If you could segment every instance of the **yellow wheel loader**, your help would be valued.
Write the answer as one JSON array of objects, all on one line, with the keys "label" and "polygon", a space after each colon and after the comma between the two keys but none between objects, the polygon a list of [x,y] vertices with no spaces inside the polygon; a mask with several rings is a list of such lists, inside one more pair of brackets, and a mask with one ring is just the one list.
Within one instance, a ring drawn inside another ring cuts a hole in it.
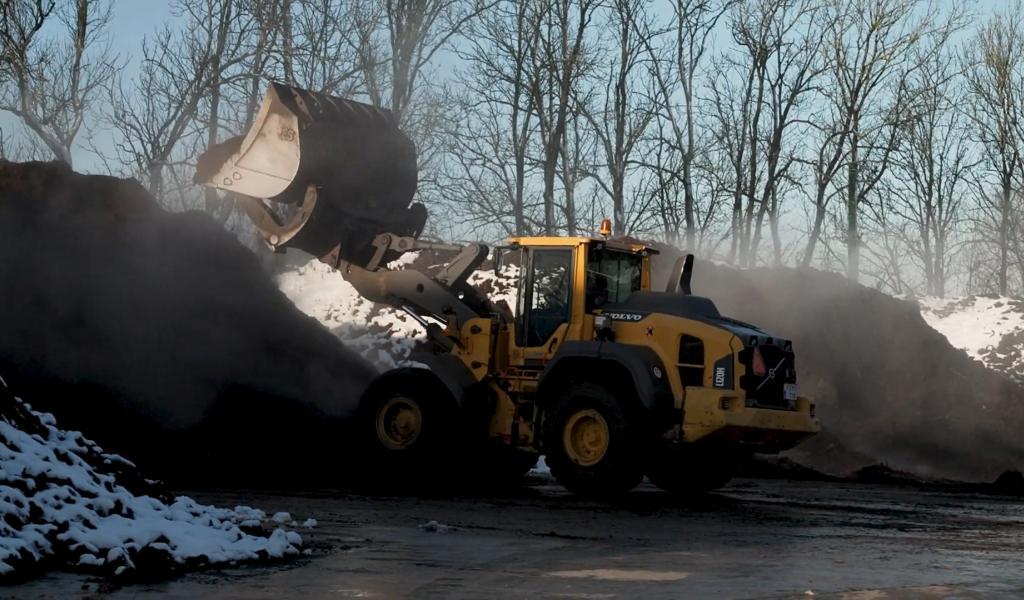
[{"label": "yellow wheel loader", "polygon": [[[364,104],[273,83],[249,133],[211,148],[198,161],[196,182],[232,193],[273,249],[299,248],[335,268],[367,299],[399,308],[423,325],[432,351],[413,354],[410,365],[381,374],[362,395],[358,418],[364,460],[386,479],[429,481],[451,466],[453,458],[468,459],[475,468],[467,477],[513,483],[543,455],[557,481],[577,494],[606,495],[629,491],[646,476],[657,486],[676,493],[702,492],[723,485],[750,453],[775,453],[792,447],[819,430],[812,402],[798,394],[792,343],[757,327],[721,316],[711,300],[690,294],[691,256],[677,262],[669,290],[651,290],[651,260],[657,251],[645,245],[609,239],[607,230],[594,237],[514,237],[493,252],[494,267],[518,273],[518,301],[514,310],[492,301],[466,281],[491,252],[486,245],[449,246],[419,240],[427,215],[422,205],[411,203],[417,183],[416,150],[388,111]],[[403,253],[426,249],[457,251],[455,258],[435,275],[385,266]]]}]

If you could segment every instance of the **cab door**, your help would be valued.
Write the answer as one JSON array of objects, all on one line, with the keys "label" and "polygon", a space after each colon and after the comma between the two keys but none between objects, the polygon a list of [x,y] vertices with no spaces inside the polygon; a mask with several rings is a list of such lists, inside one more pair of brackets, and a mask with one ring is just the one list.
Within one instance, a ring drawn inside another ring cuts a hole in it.
[{"label": "cab door", "polygon": [[512,362],[524,367],[542,367],[544,362],[550,359],[566,336],[573,319],[573,315],[576,304],[582,301],[575,292],[578,288],[576,262],[578,258],[577,248],[570,246],[555,247],[524,247],[523,266],[524,272],[520,287],[515,322],[515,346],[512,353]]}]

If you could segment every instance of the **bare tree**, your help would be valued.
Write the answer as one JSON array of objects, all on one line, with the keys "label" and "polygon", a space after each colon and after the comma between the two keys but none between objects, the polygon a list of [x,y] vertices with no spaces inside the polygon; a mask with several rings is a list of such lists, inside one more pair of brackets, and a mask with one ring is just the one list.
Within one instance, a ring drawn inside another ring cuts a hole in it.
[{"label": "bare tree", "polygon": [[989,194],[983,182],[979,186],[979,198],[982,210],[993,230],[998,261],[997,273],[999,293],[1006,295],[1009,290],[1009,272],[1011,249],[1016,232],[1013,228],[1016,209],[1014,202],[1024,167],[1022,159],[1024,84],[1024,33],[1021,29],[1022,5],[1018,0],[1006,13],[994,16],[980,31],[964,58],[967,83],[970,96],[968,112],[974,137],[983,147],[986,164],[999,190],[995,195]]},{"label": "bare tree", "polygon": [[[7,79],[0,91],[0,109],[16,115],[45,145],[56,159],[72,164],[72,150],[98,92],[108,83],[116,69],[115,61],[104,41],[104,34],[110,18],[110,4],[105,0],[70,0],[58,3],[54,0],[8,0],[0,5],[0,54],[4,59],[0,66]],[[64,32],[48,37],[44,35],[44,27],[54,16]]]},{"label": "bare tree", "polygon": [[539,0],[533,3],[529,18],[536,43],[531,46],[528,84],[542,146],[541,166],[543,177],[544,235],[553,235],[556,229],[555,204],[555,181],[569,118],[574,105],[574,90],[592,65],[587,46],[587,32],[598,6],[597,0]]},{"label": "bare tree", "polygon": [[[689,249],[695,246],[698,227],[697,220],[698,209],[694,187],[694,166],[698,149],[696,90],[699,71],[711,37],[720,19],[736,0],[675,0],[672,4],[672,23],[661,32],[651,31],[642,21],[636,20],[638,39],[643,42],[650,58],[651,71],[656,87],[659,118],[666,122],[671,136],[660,139],[660,143],[670,144],[680,155],[676,177],[681,178],[686,245]],[[671,40],[663,45],[657,43],[666,37]]]},{"label": "bare tree", "polygon": [[910,227],[900,231],[902,239],[924,276],[926,293],[944,297],[952,256],[951,241],[961,217],[962,199],[968,193],[969,173],[978,162],[971,158],[972,150],[960,107],[967,97],[956,89],[963,83],[952,53],[919,48],[914,51],[930,54],[908,81],[908,102],[902,109],[911,115],[899,129],[903,141],[895,152],[891,182],[892,212]]},{"label": "bare tree", "polygon": [[651,70],[644,65],[651,19],[643,0],[613,0],[608,9],[607,28],[611,30],[612,39],[607,51],[610,58],[593,71],[598,80],[594,85],[601,90],[597,98],[583,98],[577,101],[595,136],[600,151],[603,172],[595,172],[596,181],[611,201],[613,230],[617,236],[628,232],[626,213],[626,184],[631,170],[635,168],[638,162],[634,155],[655,115],[655,106],[647,77]]},{"label": "bare tree", "polygon": [[863,241],[859,228],[860,208],[887,170],[892,152],[898,139],[895,135],[905,92],[904,78],[919,66],[915,61],[928,58],[910,51],[927,36],[946,38],[962,24],[963,11],[955,6],[940,20],[938,6],[915,0],[854,0],[850,2],[832,0],[829,36],[832,78],[827,96],[841,125],[835,129],[846,148],[847,174],[845,185],[846,223],[844,233],[847,249],[846,268],[849,279],[858,280],[860,273],[860,252]]},{"label": "bare tree", "polygon": [[[756,263],[764,221],[767,216],[772,242],[774,265],[782,264],[783,246],[779,225],[784,183],[790,176],[790,167],[794,164],[800,143],[794,136],[794,128],[807,123],[807,116],[798,110],[807,100],[806,96],[815,90],[818,78],[825,68],[820,53],[823,43],[823,29],[820,17],[823,13],[811,1],[761,0],[753,14],[766,23],[768,47],[763,50],[770,54],[763,73],[767,82],[769,118],[762,141],[766,158],[765,171],[750,246],[747,253],[747,264]],[[757,28],[749,25],[741,26],[749,32]],[[748,32],[747,39],[755,39]]]},{"label": "bare tree", "polygon": [[[568,235],[577,235],[580,225],[580,208],[577,204],[578,193],[584,181],[588,179],[595,170],[593,164],[596,151],[597,140],[592,129],[584,126],[585,120],[581,103],[574,102],[570,111],[566,130],[563,136],[558,158],[557,174],[561,185],[563,199],[562,210]],[[604,211],[594,211],[597,198],[593,197],[589,211],[583,211],[591,216],[585,230],[596,231],[593,215],[599,212],[603,217]]]},{"label": "bare tree", "polygon": [[529,145],[534,136],[535,118],[529,86],[530,59],[535,38],[528,4],[509,0],[498,3],[468,25],[464,43],[457,55],[467,64],[458,81],[463,90],[458,115],[449,132],[452,191],[445,196],[456,200],[456,209],[475,223],[498,227],[502,234],[526,235],[535,232],[537,221],[531,201],[530,181],[533,171]]},{"label": "bare tree", "polygon": [[[362,25],[360,18],[363,5],[335,0],[277,0],[260,7],[271,27],[268,37],[272,42],[270,46],[276,55],[277,75],[286,82],[311,90],[346,97],[358,94],[362,89],[361,75],[364,67],[354,46],[358,35],[356,27]],[[379,14],[374,14],[369,27],[379,26]]]},{"label": "bare tree", "polygon": [[740,52],[719,62],[721,66],[711,86],[716,139],[732,168],[733,217],[729,259],[739,258],[741,264],[750,265],[756,263],[766,217],[772,238],[774,263],[781,264],[783,249],[779,220],[783,196],[781,190],[795,160],[799,143],[793,139],[794,127],[805,123],[807,118],[798,111],[823,69],[820,57],[822,38],[817,8],[807,0],[746,0],[733,6],[728,20],[733,39]]},{"label": "bare tree", "polygon": [[280,16],[287,3],[282,0],[239,0],[237,11],[242,15],[246,15],[252,19],[254,34],[250,50],[241,67],[245,73],[245,77],[239,77],[235,83],[240,89],[245,103],[242,111],[240,131],[248,130],[254,119],[258,108],[263,82],[275,76],[273,62],[277,55],[278,42],[282,35],[282,20]]},{"label": "bare tree", "polygon": [[[166,26],[143,42],[141,66],[136,77],[115,86],[107,119],[116,134],[116,150],[122,163],[143,177],[150,192],[160,200],[165,194],[165,170],[171,165],[175,151],[182,142],[206,132],[205,142],[215,139],[219,118],[211,118],[212,112],[204,117],[199,113],[203,103],[219,97],[219,89],[231,79],[226,75],[245,58],[244,41],[250,38],[252,21],[234,17],[228,6],[235,0],[204,0],[202,5],[194,2],[182,3],[184,22],[179,32]],[[203,146],[195,143],[184,156],[190,161]]]}]

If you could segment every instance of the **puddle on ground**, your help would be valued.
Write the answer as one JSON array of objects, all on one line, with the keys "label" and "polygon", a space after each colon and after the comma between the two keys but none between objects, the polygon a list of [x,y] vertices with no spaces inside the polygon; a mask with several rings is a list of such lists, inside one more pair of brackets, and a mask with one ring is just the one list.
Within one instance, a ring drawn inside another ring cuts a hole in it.
[{"label": "puddle on ground", "polygon": [[544,575],[551,577],[570,578],[583,578],[616,581],[645,582],[663,582],[678,581],[686,578],[689,574],[685,572],[675,571],[632,570],[620,569],[587,569],[585,570],[569,570],[549,572]]},{"label": "puddle on ground", "polygon": [[947,586],[924,586],[920,587],[868,590],[861,590],[841,593],[836,597],[840,600],[883,600],[908,597],[919,598],[945,598],[956,592],[954,588]]}]

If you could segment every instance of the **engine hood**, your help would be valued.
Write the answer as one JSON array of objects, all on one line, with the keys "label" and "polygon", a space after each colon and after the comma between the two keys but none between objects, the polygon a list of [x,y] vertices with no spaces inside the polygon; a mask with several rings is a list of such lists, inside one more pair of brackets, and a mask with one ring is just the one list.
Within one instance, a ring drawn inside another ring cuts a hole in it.
[{"label": "engine hood", "polygon": [[735,335],[746,345],[751,338],[757,338],[757,344],[783,344],[782,339],[754,325],[721,315],[713,301],[705,297],[665,292],[636,292],[623,302],[608,304],[602,307],[602,311],[616,320],[633,321],[638,322],[648,315],[657,313],[691,319],[723,329]]}]

